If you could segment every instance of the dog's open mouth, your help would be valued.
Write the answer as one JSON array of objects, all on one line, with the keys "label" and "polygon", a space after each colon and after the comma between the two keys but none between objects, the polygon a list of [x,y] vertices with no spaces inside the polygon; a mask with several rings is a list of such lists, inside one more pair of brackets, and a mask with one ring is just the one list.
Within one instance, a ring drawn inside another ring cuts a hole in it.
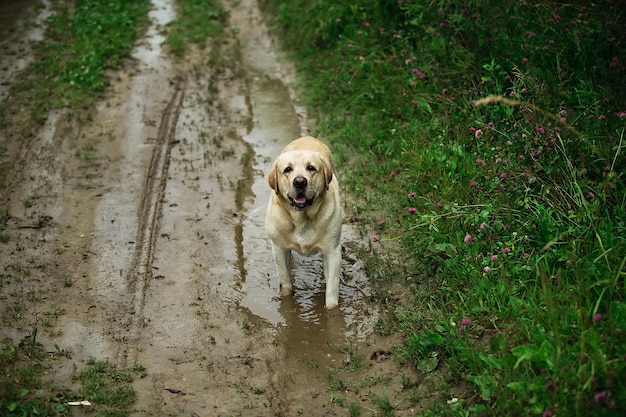
[{"label": "dog's open mouth", "polygon": [[303,210],[312,205],[313,201],[313,199],[308,199],[303,193],[299,194],[294,198],[289,197],[291,205],[297,210]]}]

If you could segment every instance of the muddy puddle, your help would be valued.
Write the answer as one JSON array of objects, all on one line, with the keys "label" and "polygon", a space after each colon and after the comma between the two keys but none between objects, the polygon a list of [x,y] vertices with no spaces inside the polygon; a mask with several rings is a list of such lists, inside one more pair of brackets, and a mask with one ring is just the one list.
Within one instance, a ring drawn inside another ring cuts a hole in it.
[{"label": "muddy puddle", "polygon": [[[328,336],[339,340],[347,330],[350,335],[354,331],[367,331],[367,325],[358,314],[364,309],[364,299],[367,294],[367,282],[361,265],[352,251],[357,244],[355,233],[346,226],[343,231],[344,256],[342,265],[343,277],[340,295],[342,306],[338,312],[329,312],[324,309],[323,294],[322,265],[321,256],[305,257],[294,254],[294,295],[292,300],[281,300],[278,296],[278,285],[269,242],[264,230],[264,221],[269,189],[265,173],[269,172],[273,159],[288,142],[290,138],[298,137],[301,133],[301,126],[290,99],[287,88],[279,79],[258,79],[252,84],[251,93],[252,108],[254,112],[252,129],[242,137],[255,151],[254,180],[250,188],[252,197],[248,199],[241,240],[243,260],[241,274],[243,278],[241,305],[273,325],[294,326],[303,329],[302,334],[320,341],[319,332],[328,331]],[[337,317],[335,326],[325,330],[323,323],[329,317]],[[337,326],[342,320],[344,325]]]},{"label": "muddy puddle", "polygon": [[323,349],[328,342],[343,344],[346,337],[363,336],[371,332],[371,325],[363,312],[367,309],[365,302],[368,293],[367,282],[362,265],[356,257],[354,250],[358,245],[358,237],[354,231],[345,225],[342,236],[344,251],[342,267],[343,274],[340,292],[340,308],[336,311],[327,311],[324,307],[323,296],[322,263],[321,256],[305,257],[294,254],[294,297],[281,300],[278,296],[278,285],[269,242],[264,230],[264,218],[270,190],[266,177],[276,156],[289,141],[308,133],[303,109],[297,107],[293,91],[288,84],[288,69],[284,68],[268,37],[246,32],[243,28],[250,25],[246,21],[261,18],[253,11],[231,10],[232,15],[231,22],[238,28],[242,44],[244,60],[251,79],[248,98],[251,121],[242,137],[254,150],[253,179],[245,206],[246,210],[241,240],[236,243],[242,247],[241,253],[243,258],[241,263],[242,293],[241,306],[289,335],[286,339],[290,345],[301,344],[300,349]]}]

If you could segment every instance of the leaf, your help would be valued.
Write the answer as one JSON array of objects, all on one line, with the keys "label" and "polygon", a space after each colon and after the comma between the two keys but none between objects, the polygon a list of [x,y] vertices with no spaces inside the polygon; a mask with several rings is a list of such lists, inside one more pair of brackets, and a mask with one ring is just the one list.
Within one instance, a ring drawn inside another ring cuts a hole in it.
[{"label": "leaf", "polygon": [[525,360],[532,360],[535,356],[538,349],[535,345],[525,344],[527,345],[521,345],[516,347],[511,350],[512,354],[518,358],[514,366],[514,369],[517,369],[520,363]]},{"label": "leaf", "polygon": [[554,365],[551,359],[554,353],[554,347],[551,343],[546,340],[544,340],[539,349],[537,353],[537,359],[543,362],[547,365],[548,369],[552,370],[554,369]]},{"label": "leaf", "polygon": [[437,357],[430,357],[422,359],[418,362],[417,368],[421,371],[425,373],[429,373],[435,370],[438,365],[439,361]]},{"label": "leaf", "polygon": [[437,333],[432,332],[427,334],[427,338],[434,344],[436,345],[440,345],[443,344],[444,340],[442,336],[441,335]]},{"label": "leaf", "polygon": [[537,346],[529,344],[517,346],[511,350],[512,354],[519,358],[514,366],[514,370],[518,368],[519,364],[525,360],[533,361],[534,360],[542,362],[550,369],[554,369],[554,365],[552,361],[552,357],[554,353],[554,347],[548,340],[544,340],[538,349]]},{"label": "leaf", "polygon": [[491,398],[493,388],[495,385],[495,380],[492,376],[486,375],[468,375],[467,380],[475,384],[479,389],[481,393],[482,398],[487,401]]},{"label": "leaf", "polygon": [[508,383],[506,386],[517,393],[521,394],[525,394],[527,391],[527,384],[519,381],[513,381],[515,382]]},{"label": "leaf", "polygon": [[492,369],[498,369],[498,370],[502,369],[502,367],[495,357],[492,355],[486,355],[482,353],[478,357],[484,362]]}]

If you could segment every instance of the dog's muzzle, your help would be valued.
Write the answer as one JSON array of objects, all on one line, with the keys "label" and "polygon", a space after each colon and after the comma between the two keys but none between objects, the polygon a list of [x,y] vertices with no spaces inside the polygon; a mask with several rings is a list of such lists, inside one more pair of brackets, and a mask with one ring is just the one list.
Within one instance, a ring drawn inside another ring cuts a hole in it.
[{"label": "dog's muzzle", "polygon": [[304,210],[312,204],[313,204],[313,199],[308,199],[305,193],[306,188],[309,183],[305,177],[300,175],[293,179],[293,187],[297,193],[295,198],[289,197],[289,200],[293,208],[297,210]]},{"label": "dog's muzzle", "polygon": [[312,199],[308,199],[303,193],[299,193],[295,198],[289,197],[290,202],[291,206],[300,211],[305,209],[312,205],[314,200]]},{"label": "dog's muzzle", "polygon": [[308,182],[306,178],[302,176],[298,176],[294,178],[292,184],[297,193],[296,198],[289,197],[291,205],[297,210],[304,210],[308,207],[313,204],[313,199],[308,199],[305,194],[306,189]]}]

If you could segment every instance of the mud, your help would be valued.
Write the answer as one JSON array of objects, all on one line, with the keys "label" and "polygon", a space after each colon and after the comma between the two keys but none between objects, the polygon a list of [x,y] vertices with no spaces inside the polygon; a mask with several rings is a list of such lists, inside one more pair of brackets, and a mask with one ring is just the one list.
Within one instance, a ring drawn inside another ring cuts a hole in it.
[{"label": "mud", "polygon": [[[362,244],[356,231],[344,225],[343,273],[339,309],[325,311],[321,257],[295,258],[295,296],[280,300],[269,243],[262,224],[270,190],[264,177],[274,157],[287,142],[310,131],[310,123],[295,94],[293,68],[275,47],[254,0],[227,1],[233,42],[241,43],[244,71],[232,69],[215,74],[207,63],[207,51],[198,50],[182,62],[164,50],[161,28],[176,16],[171,0],[153,0],[152,25],[125,70],[110,74],[112,85],[88,123],[79,123],[62,112],[51,114],[43,131],[28,144],[29,153],[2,155],[2,159],[22,158],[25,175],[11,196],[7,229],[10,239],[0,244],[2,268],[19,264],[29,269],[28,284],[44,297],[26,326],[11,327],[4,322],[1,333],[17,342],[32,325],[41,325],[42,311],[52,306],[60,313],[42,343],[56,345],[64,355],[52,363],[51,380],[70,386],[70,375],[92,356],[125,367],[144,366],[148,375],[133,382],[138,395],[134,415],[239,416],[348,415],[345,403],[330,401],[328,369],[348,368],[358,357],[364,364],[343,378],[350,381],[338,394],[375,412],[369,395],[378,388],[357,382],[367,375],[386,375],[388,386],[398,379],[388,351],[392,342],[375,336],[372,329],[377,318],[376,307],[368,304],[369,284],[356,250]],[[11,284],[2,286],[3,314],[8,314]],[[26,53],[4,66],[19,71]],[[32,30],[12,30],[10,35],[32,36]],[[12,71],[2,73],[4,85],[10,84]]]}]

